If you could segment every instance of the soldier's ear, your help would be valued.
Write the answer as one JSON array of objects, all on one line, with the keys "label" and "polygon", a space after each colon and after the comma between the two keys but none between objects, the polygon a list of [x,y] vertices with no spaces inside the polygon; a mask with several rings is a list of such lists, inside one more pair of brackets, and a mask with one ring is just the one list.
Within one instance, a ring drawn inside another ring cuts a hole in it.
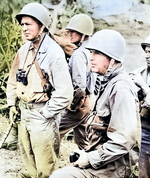
[{"label": "soldier's ear", "polygon": [[41,28],[40,34],[41,33],[42,33],[45,27],[44,24]]},{"label": "soldier's ear", "polygon": [[112,58],[111,57],[110,64],[112,66],[113,66],[115,62],[116,61]]},{"label": "soldier's ear", "polygon": [[107,72],[111,71],[115,63],[115,60],[111,58],[108,69],[107,68]]}]

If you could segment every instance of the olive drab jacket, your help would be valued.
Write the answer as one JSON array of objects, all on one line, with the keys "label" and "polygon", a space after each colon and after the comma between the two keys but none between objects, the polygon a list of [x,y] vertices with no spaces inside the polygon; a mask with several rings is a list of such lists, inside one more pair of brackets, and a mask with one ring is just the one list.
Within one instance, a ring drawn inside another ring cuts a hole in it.
[{"label": "olive drab jacket", "polygon": [[[9,78],[7,85],[7,100],[8,106],[15,105],[15,99],[17,98],[22,99],[27,102],[46,102],[45,106],[43,110],[43,114],[46,118],[50,118],[59,113],[71,103],[73,96],[73,88],[67,64],[64,53],[60,46],[53,40],[47,35],[46,35],[41,45],[36,57],[40,67],[44,72],[48,74],[49,78],[49,81],[54,88],[50,99],[47,98],[43,92],[43,88],[41,86],[41,79],[35,67],[35,64],[32,64],[33,60],[33,57],[30,51],[32,50],[32,46],[30,41],[28,41],[19,49],[10,71]],[[26,86],[23,85],[22,82],[16,82],[16,76],[17,70],[23,68],[26,70],[31,64],[32,66],[27,77],[28,79],[28,85]],[[26,61],[27,54],[30,61]],[[26,62],[28,65],[24,66]]]},{"label": "olive drab jacket", "polygon": [[127,170],[131,171],[131,167],[130,163],[132,150],[137,144],[140,148],[141,134],[141,124],[139,114],[139,108],[136,87],[131,79],[121,66],[108,76],[104,76],[104,80],[108,82],[103,92],[97,102],[96,108],[97,114],[99,118],[105,125],[107,127],[106,134],[107,138],[103,139],[103,135],[97,134],[98,139],[99,137],[99,146],[95,149],[89,151],[88,154],[89,161],[92,168],[86,169],[91,173],[99,177],[106,174],[113,178],[122,177],[129,177],[126,175],[130,175]]}]

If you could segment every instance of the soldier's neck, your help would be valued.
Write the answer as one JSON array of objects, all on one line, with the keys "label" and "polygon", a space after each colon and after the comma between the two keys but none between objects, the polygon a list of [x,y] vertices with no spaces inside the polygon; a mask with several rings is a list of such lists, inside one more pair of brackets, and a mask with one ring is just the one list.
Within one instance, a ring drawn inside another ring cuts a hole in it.
[{"label": "soldier's neck", "polygon": [[44,36],[44,33],[43,33],[39,35],[38,34],[37,38],[32,41],[33,45],[35,48],[36,49],[38,49],[41,42]]}]

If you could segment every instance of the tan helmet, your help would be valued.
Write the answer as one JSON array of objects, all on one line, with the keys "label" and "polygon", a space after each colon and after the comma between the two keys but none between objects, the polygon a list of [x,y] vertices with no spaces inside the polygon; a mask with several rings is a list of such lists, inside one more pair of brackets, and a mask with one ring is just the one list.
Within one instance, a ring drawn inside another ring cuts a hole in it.
[{"label": "tan helmet", "polygon": [[141,47],[142,47],[144,51],[146,46],[150,46],[150,34],[146,39],[144,43],[141,43]]},{"label": "tan helmet", "polygon": [[67,27],[66,26],[66,30],[73,30],[85,35],[91,36],[93,33],[93,29],[94,27],[92,19],[87,15],[85,14],[78,14],[76,15],[75,15],[71,18]]},{"label": "tan helmet", "polygon": [[42,4],[34,2],[35,3],[29,3],[23,7],[19,14],[15,16],[17,17],[16,18],[20,25],[22,17],[23,16],[27,16],[25,15],[33,17],[40,21],[49,31],[50,27],[50,24],[51,20],[50,16],[51,16],[49,12]]},{"label": "tan helmet", "polygon": [[87,49],[91,49],[99,51],[116,60],[121,62],[123,59],[126,47],[126,44],[124,39],[122,35],[118,32],[114,30],[109,29],[105,29],[97,32],[90,38],[89,42],[86,47]]}]

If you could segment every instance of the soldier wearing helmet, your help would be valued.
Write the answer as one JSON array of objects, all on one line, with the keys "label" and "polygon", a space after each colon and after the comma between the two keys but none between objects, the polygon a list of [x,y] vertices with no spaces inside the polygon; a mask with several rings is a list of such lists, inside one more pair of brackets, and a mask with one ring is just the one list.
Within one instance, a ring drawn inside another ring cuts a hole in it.
[{"label": "soldier wearing helmet", "polygon": [[69,177],[70,178],[76,177],[85,178],[99,177],[102,178],[115,178],[130,177],[131,171],[131,162],[133,150],[136,144],[140,144],[140,122],[139,115],[137,115],[138,104],[138,100],[135,86],[133,82],[129,76],[124,70],[122,63],[123,58],[125,50],[125,41],[123,37],[118,31],[112,30],[104,29],[106,30],[101,30],[95,33],[87,45],[86,48],[91,51],[91,61],[92,71],[101,75],[102,76],[99,91],[95,105],[95,112],[97,113],[94,118],[93,122],[88,123],[87,131],[87,135],[89,140],[89,146],[84,150],[75,150],[81,156],[78,156],[78,160],[73,163],[73,166],[66,167],[56,171],[54,171],[50,178],[60,177],[59,174],[63,178]]},{"label": "soldier wearing helmet", "polygon": [[141,68],[136,69],[129,74],[135,83],[137,87],[138,95],[140,103],[140,113],[142,128],[142,133],[141,148],[139,162],[139,178],[146,178],[150,177],[150,168],[149,170],[150,164],[150,120],[149,122],[150,114],[150,37],[149,35],[143,43],[141,43],[141,46],[145,53],[145,57],[147,65],[145,66],[139,67]]},{"label": "soldier wearing helmet", "polygon": [[78,14],[74,16],[73,16],[69,22],[68,27],[67,25],[66,30],[69,30],[69,34],[71,42],[77,45],[77,46],[81,46],[82,42],[86,40],[86,38],[87,38],[93,34],[93,22],[92,20],[88,15],[84,14]]},{"label": "soldier wearing helmet", "polygon": [[[15,103],[16,98],[19,99],[19,105],[21,112],[21,120],[18,125],[18,131],[19,143],[22,155],[24,165],[28,173],[28,177],[40,177],[47,178],[54,170],[58,168],[58,159],[60,143],[59,136],[59,132],[60,112],[71,103],[73,96],[73,88],[64,52],[61,48],[49,35],[50,15],[47,9],[42,5],[38,3],[29,3],[23,7],[20,13],[15,17],[21,26],[26,40],[25,44],[21,46],[17,53],[12,65],[7,85],[7,102],[10,109],[10,118],[13,122],[13,116],[17,114]],[[27,176],[22,173],[20,174],[23,176]]]},{"label": "soldier wearing helmet", "polygon": [[90,52],[84,47],[88,44],[89,39],[93,32],[93,22],[91,18],[87,15],[85,14],[78,14],[73,16],[70,20],[68,26],[67,24],[66,30],[68,30],[71,43],[76,45],[77,46],[69,60],[69,71],[71,76],[74,89],[74,97],[73,101],[71,105],[71,110],[67,110],[66,112],[67,113],[62,116],[60,126],[60,133],[61,139],[69,130],[73,129],[74,131],[74,138],[75,142],[78,146],[80,149],[84,149],[85,146],[87,146],[88,142],[86,139],[85,127],[86,123],[85,117],[90,110],[90,103],[89,94],[86,89],[87,83],[87,75],[90,70]]}]

